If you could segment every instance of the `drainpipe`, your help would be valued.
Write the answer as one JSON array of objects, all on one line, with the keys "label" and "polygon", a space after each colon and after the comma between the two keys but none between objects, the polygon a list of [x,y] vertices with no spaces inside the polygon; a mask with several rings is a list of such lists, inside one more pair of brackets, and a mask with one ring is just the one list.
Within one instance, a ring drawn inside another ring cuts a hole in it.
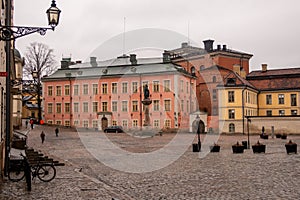
[{"label": "drainpipe", "polygon": [[242,91],[242,115],[243,127],[242,125],[243,129],[243,136],[245,133],[244,134],[245,130],[244,132],[245,126],[245,122],[244,124],[245,120],[244,117],[245,119],[245,110],[244,112],[245,107],[244,92],[246,89],[246,87],[244,87]]}]

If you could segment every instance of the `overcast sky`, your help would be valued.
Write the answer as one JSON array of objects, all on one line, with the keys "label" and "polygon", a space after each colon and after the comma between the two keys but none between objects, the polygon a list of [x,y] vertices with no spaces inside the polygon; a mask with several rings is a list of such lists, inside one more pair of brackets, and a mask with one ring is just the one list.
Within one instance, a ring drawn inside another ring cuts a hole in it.
[{"label": "overcast sky", "polygon": [[[260,69],[261,63],[267,63],[270,68],[300,67],[300,0],[294,0],[185,0],[93,0],[56,0],[57,5],[62,11],[59,25],[54,32],[50,31],[44,36],[35,34],[17,39],[16,46],[24,56],[27,46],[32,42],[40,42],[46,44],[54,50],[58,62],[63,57],[68,57],[72,54],[72,60],[86,60],[92,55],[101,60],[124,52],[123,45],[124,17],[126,18],[125,53],[132,50],[130,45],[135,35],[139,40],[134,48],[149,48],[151,44],[144,44],[140,40],[151,41],[153,48],[164,49],[180,47],[181,42],[186,42],[188,38],[198,46],[203,47],[202,40],[211,39],[215,40],[215,44],[226,44],[228,48],[253,54],[250,64],[252,70]],[[50,7],[51,0],[15,0],[15,25],[21,26],[47,26],[46,10]],[[102,50],[102,55],[95,55],[95,49],[104,48],[107,43],[113,40],[117,41],[113,51],[108,49],[105,56]],[[172,40],[172,45],[166,41],[168,33],[177,40]],[[145,37],[140,37],[145,31],[151,30]],[[156,33],[163,32],[161,37]]]}]

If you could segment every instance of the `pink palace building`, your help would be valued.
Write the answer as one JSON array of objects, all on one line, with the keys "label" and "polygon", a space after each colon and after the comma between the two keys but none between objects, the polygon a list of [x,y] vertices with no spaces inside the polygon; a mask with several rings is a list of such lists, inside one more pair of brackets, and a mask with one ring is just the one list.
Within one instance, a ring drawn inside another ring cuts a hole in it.
[{"label": "pink palace building", "polygon": [[103,61],[97,61],[95,57],[91,57],[89,62],[84,63],[78,62],[71,62],[71,59],[63,59],[61,62],[61,69],[57,70],[54,74],[42,78],[43,86],[43,106],[44,110],[43,115],[44,121],[49,124],[54,124],[68,127],[83,128],[102,130],[108,126],[113,125],[120,125],[126,130],[133,130],[142,128],[145,117],[142,102],[144,97],[143,92],[144,85],[148,85],[152,102],[149,108],[150,112],[150,124],[153,129],[176,128],[190,130],[198,115],[205,125],[207,116],[202,115],[198,110],[198,104],[196,96],[196,77],[182,67],[171,62],[169,54],[165,52],[162,58],[145,58],[137,59],[135,54],[131,54],[130,56],[124,55],[115,59]]}]

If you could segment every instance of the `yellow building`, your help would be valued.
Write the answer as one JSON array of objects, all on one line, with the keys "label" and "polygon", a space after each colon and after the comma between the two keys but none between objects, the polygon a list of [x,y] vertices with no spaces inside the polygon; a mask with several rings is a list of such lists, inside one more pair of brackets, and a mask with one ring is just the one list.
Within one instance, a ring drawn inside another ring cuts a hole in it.
[{"label": "yellow building", "polygon": [[297,133],[299,129],[298,124],[300,108],[300,101],[299,97],[300,93],[300,68],[292,68],[271,70],[267,70],[267,64],[262,64],[262,70],[254,71],[247,75],[246,79],[243,79],[238,73],[230,72],[224,79],[224,84],[219,84],[218,88],[219,92],[219,130],[223,133],[245,133],[247,128],[247,122],[246,118],[253,119],[249,131],[258,133],[264,126],[269,132],[273,132]]}]

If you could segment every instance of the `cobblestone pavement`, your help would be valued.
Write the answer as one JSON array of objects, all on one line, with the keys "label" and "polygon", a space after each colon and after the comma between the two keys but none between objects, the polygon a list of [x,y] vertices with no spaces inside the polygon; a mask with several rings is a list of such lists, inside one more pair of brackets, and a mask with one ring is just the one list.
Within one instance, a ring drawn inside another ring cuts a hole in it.
[{"label": "cobblestone pavement", "polygon": [[[288,140],[277,139],[259,140],[267,145],[266,154],[253,154],[252,150],[247,150],[242,154],[232,154],[231,144],[247,140],[247,135],[227,136],[221,135],[217,143],[221,145],[221,151],[217,153],[209,153],[203,158],[199,158],[199,154],[192,151],[191,147],[177,160],[165,168],[151,172],[143,173],[128,173],[112,169],[95,159],[84,147],[79,138],[78,133],[67,129],[60,129],[59,137],[55,137],[54,127],[38,126],[29,133],[29,146],[49,156],[67,164],[62,167],[57,167],[57,176],[53,181],[46,183],[34,179],[31,192],[27,192],[25,181],[15,183],[5,179],[0,185],[0,199],[110,199],[182,199],[298,199],[300,195],[300,154],[286,154],[284,145],[290,138],[300,145],[300,136],[288,136]],[[111,141],[124,150],[141,153],[155,151],[172,140],[175,134],[166,134],[143,139],[135,138],[125,134],[113,134],[107,134]],[[46,140],[42,145],[39,135],[42,129],[46,134]],[[260,136],[250,136],[251,144],[256,143]],[[192,134],[184,134],[188,137],[195,137],[195,143],[198,139]],[[100,135],[105,133],[90,132],[91,135]],[[202,140],[207,136],[201,135]]]}]

